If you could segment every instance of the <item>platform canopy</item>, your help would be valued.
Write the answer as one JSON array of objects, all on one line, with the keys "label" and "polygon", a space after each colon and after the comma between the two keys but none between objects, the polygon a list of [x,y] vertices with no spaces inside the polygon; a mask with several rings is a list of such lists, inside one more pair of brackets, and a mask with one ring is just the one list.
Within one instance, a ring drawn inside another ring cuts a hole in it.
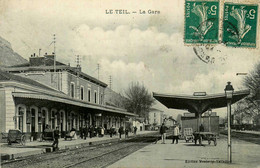
[{"label": "platform canopy", "polygon": [[[208,94],[208,96],[205,92],[201,92],[199,93],[204,93],[206,94],[201,94],[195,95],[197,94],[191,95],[174,95],[155,93],[153,91],[153,97],[156,99],[168,108],[184,110],[188,110],[189,112],[194,113],[197,115],[200,114],[200,115],[205,112],[209,109],[221,108],[227,106],[227,101],[225,93],[215,94]],[[244,90],[240,91],[236,91],[233,93],[232,104],[242,99],[248,95],[250,94],[250,90]]]}]

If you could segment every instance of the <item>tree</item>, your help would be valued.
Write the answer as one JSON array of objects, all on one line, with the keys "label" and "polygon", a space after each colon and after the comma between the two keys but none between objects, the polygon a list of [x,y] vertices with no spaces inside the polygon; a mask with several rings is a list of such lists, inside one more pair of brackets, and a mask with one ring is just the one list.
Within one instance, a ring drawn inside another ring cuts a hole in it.
[{"label": "tree", "polygon": [[128,98],[124,101],[125,109],[126,107],[127,111],[132,112],[146,119],[148,118],[148,114],[149,110],[152,105],[154,101],[154,100],[151,95],[145,87],[144,85],[140,85],[139,82],[132,82],[129,86],[127,90],[125,92],[125,97]]},{"label": "tree", "polygon": [[260,116],[260,61],[254,68],[244,79],[243,83],[251,92],[250,96],[249,96],[244,99],[243,100],[245,104],[247,104],[244,109],[243,112],[247,116],[251,116],[253,120],[254,123],[259,124]]},{"label": "tree", "polygon": [[248,107],[248,102],[246,100],[242,100],[238,102],[237,102],[233,108],[234,114],[234,119],[236,122],[236,124],[243,124],[243,121],[248,120],[250,120],[250,117],[252,117],[250,113],[250,110],[252,109],[248,109],[249,105]]}]

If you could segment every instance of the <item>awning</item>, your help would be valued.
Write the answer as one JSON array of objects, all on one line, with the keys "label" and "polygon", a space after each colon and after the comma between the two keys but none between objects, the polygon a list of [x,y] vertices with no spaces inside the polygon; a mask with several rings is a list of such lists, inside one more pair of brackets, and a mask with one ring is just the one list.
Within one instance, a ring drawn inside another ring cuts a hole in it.
[{"label": "awning", "polygon": [[[177,95],[171,95],[165,94],[153,93],[153,97],[167,107],[170,108],[174,109],[187,110],[192,113],[202,113],[206,111],[210,108],[212,109],[217,108],[221,108],[227,106],[227,102],[226,98],[225,93],[206,95],[201,96]],[[248,95],[250,94],[250,90],[244,90],[240,91],[236,91],[233,93],[232,104],[242,99]]]},{"label": "awning", "polygon": [[55,94],[57,95],[51,95],[38,93],[30,92],[13,92],[12,94],[16,99],[16,97],[23,98],[37,99],[46,100],[68,104],[82,107],[94,109],[104,111],[115,113],[122,114],[130,116],[136,116],[135,114],[127,112],[126,110],[103,105],[94,104],[81,100],[75,99],[63,94],[61,95]]}]

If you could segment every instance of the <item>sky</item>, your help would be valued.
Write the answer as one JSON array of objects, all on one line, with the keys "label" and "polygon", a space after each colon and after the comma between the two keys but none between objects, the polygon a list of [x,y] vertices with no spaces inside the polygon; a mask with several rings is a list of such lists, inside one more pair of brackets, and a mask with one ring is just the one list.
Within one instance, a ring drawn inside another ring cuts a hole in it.
[{"label": "sky", "polygon": [[[112,76],[112,89],[120,93],[124,92],[131,82],[137,81],[147,87],[150,92],[154,92],[172,94],[187,94],[191,95],[196,91],[204,91],[208,93],[223,93],[227,81],[231,81],[235,90],[239,90],[243,89],[243,85],[242,81],[244,76],[237,76],[236,73],[247,73],[253,70],[254,65],[259,62],[260,56],[260,49],[234,48],[218,44],[212,47],[198,46],[188,46],[183,43],[184,31],[184,0],[172,1],[173,0],[158,1],[154,0],[140,1],[133,0],[129,1],[123,0],[80,0],[76,1],[70,0],[63,1],[55,0],[48,0],[44,1],[36,0],[0,0],[0,36],[4,38],[11,43],[13,50],[23,57],[27,59],[34,53],[38,54],[41,48],[41,54],[53,52],[53,34],[56,34],[56,50],[57,60],[75,66],[76,64],[76,55],[80,56],[81,64],[83,72],[98,78],[97,64],[100,64],[99,79],[109,85],[109,76]],[[165,111],[166,113],[175,117],[184,112],[166,108],[157,101],[155,107]],[[204,63],[194,51],[200,54],[205,53],[212,58],[215,57],[215,62]],[[127,10],[131,14],[116,14],[114,11],[120,9]],[[226,115],[226,109],[222,109],[216,110],[220,116]],[[149,14],[147,10],[157,11],[157,14]],[[113,14],[106,14],[109,10],[113,10]],[[147,14],[140,14],[140,11],[145,11]]]}]

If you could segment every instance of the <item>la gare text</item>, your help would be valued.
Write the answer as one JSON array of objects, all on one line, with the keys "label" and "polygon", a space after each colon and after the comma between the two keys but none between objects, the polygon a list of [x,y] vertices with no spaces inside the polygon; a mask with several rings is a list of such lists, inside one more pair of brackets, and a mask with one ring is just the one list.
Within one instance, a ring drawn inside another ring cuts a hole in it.
[{"label": "la gare text", "polygon": [[123,9],[115,9],[117,10],[113,9],[107,9],[106,11],[105,9],[105,14],[160,14],[160,11],[156,10],[150,10],[152,9],[146,10],[130,11]]}]

